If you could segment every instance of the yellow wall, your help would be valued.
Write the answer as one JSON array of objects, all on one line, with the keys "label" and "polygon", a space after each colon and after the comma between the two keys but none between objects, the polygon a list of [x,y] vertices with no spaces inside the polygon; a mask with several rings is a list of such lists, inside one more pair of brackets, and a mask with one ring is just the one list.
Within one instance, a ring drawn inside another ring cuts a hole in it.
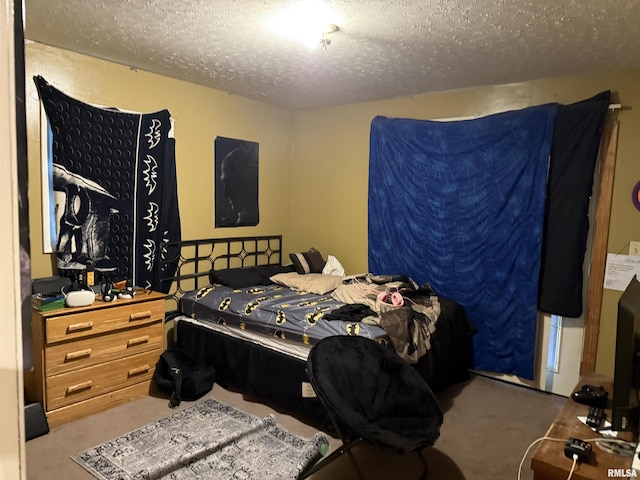
[{"label": "yellow wall", "polygon": [[[629,240],[640,240],[640,213],[634,209],[630,200],[632,188],[640,178],[640,163],[637,158],[640,151],[640,108],[633,108],[640,97],[640,71],[610,72],[594,75],[547,80],[421,95],[360,104],[295,112],[293,121],[294,135],[294,157],[291,206],[292,229],[287,243],[296,250],[314,246],[324,254],[335,254],[349,274],[367,270],[367,205],[369,138],[370,122],[377,115],[423,119],[452,118],[477,116],[551,102],[567,104],[587,98],[604,90],[610,90],[626,108],[618,114],[620,129],[608,252],[627,253]],[[596,370],[601,373],[613,374],[616,308],[620,292],[605,290]],[[322,180],[316,183],[310,182],[314,177]]]},{"label": "yellow wall", "polygon": [[[632,108],[640,95],[640,71],[615,72],[404,97],[390,100],[292,112],[211,89],[145,72],[135,72],[123,66],[31,42],[26,47],[27,78],[38,74],[71,96],[88,102],[144,112],[168,107],[176,121],[178,189],[184,239],[283,233],[285,251],[295,251],[314,246],[324,254],[336,255],[349,273],[367,271],[367,188],[370,122],[377,115],[423,119],[477,116],[551,102],[572,103],[609,89],[626,108],[617,115],[621,122],[608,252],[626,252],[629,240],[640,240],[640,215],[630,203],[631,190],[640,177],[637,155],[640,150],[640,110]],[[213,229],[213,141],[216,135],[260,142],[260,224],[256,228]],[[31,231],[34,278],[51,274],[51,256],[42,256],[40,198],[38,98],[33,82],[27,81]],[[596,369],[599,373],[612,374],[616,307],[620,292],[605,290]]]},{"label": "yellow wall", "polygon": [[[26,48],[27,104],[29,164],[29,179],[32,274],[34,278],[52,275],[52,255],[42,255],[41,197],[40,180],[39,99],[32,77],[40,74],[52,85],[73,97],[89,103],[140,112],[151,112],[166,108],[170,111],[175,121],[176,159],[180,213],[183,239],[188,239],[270,234],[288,234],[289,226],[290,175],[291,163],[291,111],[178,80],[141,71],[134,71],[128,67],[28,41]],[[257,227],[225,228],[214,228],[214,179],[213,146],[216,135],[259,142],[259,191],[260,221]]]}]

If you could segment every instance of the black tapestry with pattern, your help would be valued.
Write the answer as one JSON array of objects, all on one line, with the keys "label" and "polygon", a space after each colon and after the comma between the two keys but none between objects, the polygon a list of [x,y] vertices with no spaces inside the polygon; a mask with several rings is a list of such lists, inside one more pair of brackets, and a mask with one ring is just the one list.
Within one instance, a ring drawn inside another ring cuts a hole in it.
[{"label": "black tapestry with pattern", "polygon": [[163,241],[180,240],[180,222],[177,198],[174,139],[170,138],[171,118],[168,110],[145,114],[124,112],[92,106],[68,96],[38,76],[34,79],[53,133],[53,187],[56,199],[57,259],[58,269],[62,271],[84,269],[88,262],[93,263],[97,272],[113,280],[130,279],[138,286],[161,290],[159,278],[173,273],[160,271],[161,246]]}]

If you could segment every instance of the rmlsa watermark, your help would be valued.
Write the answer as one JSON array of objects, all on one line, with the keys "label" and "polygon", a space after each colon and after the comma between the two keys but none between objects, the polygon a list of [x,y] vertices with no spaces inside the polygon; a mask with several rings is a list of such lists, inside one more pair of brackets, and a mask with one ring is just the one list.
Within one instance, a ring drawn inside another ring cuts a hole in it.
[{"label": "rmlsa watermark", "polygon": [[624,469],[620,468],[618,469],[608,469],[607,474],[609,478],[637,478],[638,474],[637,470],[633,469]]}]

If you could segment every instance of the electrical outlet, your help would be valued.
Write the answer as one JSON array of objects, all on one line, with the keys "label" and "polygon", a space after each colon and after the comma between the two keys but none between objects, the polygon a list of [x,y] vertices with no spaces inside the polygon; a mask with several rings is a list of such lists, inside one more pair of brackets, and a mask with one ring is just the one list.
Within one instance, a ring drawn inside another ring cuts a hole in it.
[{"label": "electrical outlet", "polygon": [[640,256],[640,241],[632,241],[630,242],[629,251],[629,255],[632,256]]}]

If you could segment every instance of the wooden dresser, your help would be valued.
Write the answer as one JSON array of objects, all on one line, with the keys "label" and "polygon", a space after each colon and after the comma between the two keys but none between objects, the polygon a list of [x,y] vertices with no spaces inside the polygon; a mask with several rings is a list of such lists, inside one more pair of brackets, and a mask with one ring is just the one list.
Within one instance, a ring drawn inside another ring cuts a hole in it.
[{"label": "wooden dresser", "polygon": [[64,308],[47,312],[33,311],[32,326],[32,347],[34,363],[33,378],[26,382],[28,399],[42,403],[50,428],[111,407],[148,395],[156,363],[163,350],[165,294],[139,289],[133,299],[120,299],[107,303],[101,301],[99,295],[90,307]]}]

